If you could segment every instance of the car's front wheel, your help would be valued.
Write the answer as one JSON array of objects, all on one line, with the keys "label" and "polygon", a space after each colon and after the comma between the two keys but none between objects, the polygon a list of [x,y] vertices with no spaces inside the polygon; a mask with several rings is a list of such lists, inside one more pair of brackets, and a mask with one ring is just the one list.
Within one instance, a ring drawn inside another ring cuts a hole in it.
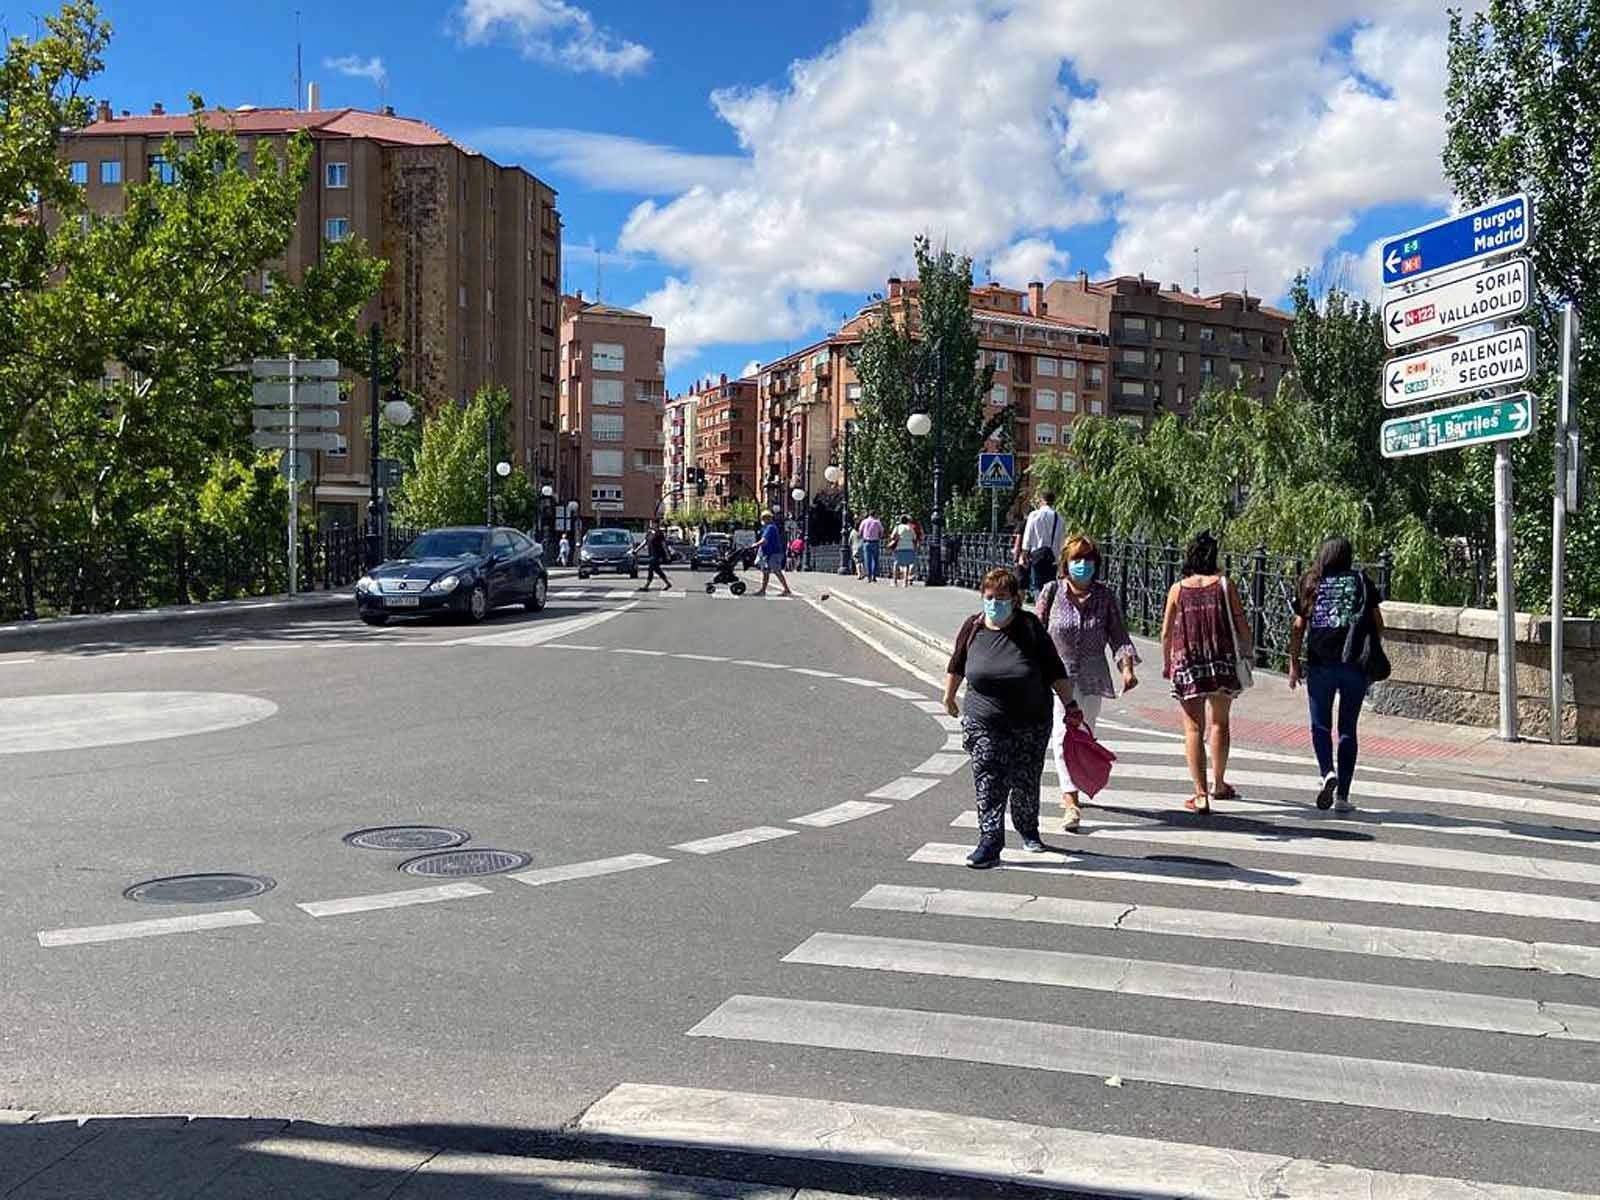
[{"label": "car's front wheel", "polygon": [[465,614],[467,620],[474,624],[481,623],[487,615],[489,610],[489,602],[487,589],[483,583],[475,584],[468,596]]},{"label": "car's front wheel", "polygon": [[532,592],[529,598],[525,603],[526,610],[530,612],[538,612],[545,608],[547,601],[547,581],[543,576],[535,579]]}]

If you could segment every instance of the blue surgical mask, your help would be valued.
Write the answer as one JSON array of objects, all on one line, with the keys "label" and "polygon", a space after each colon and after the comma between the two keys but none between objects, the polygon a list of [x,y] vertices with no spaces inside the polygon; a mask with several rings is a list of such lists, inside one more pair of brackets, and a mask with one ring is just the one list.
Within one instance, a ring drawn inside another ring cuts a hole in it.
[{"label": "blue surgical mask", "polygon": [[1068,571],[1070,578],[1077,582],[1085,582],[1092,579],[1095,571],[1095,565],[1092,560],[1080,559],[1069,560]]},{"label": "blue surgical mask", "polygon": [[985,614],[988,620],[995,624],[1002,624],[1012,615],[1013,603],[1010,599],[1002,598],[985,598],[983,602]]}]

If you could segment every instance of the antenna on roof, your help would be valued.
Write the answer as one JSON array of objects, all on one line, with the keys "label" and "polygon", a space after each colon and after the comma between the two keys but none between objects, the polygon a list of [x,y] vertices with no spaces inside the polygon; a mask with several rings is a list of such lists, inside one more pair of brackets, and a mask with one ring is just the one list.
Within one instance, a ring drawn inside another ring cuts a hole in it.
[{"label": "antenna on roof", "polygon": [[300,10],[296,8],[295,15],[296,34],[295,57],[295,80],[294,91],[295,97],[294,108],[297,112],[302,109],[304,98],[301,43],[301,17]]},{"label": "antenna on roof", "polygon": [[1195,274],[1194,294],[1199,295],[1201,290],[1200,285],[1200,255],[1199,248],[1195,247],[1193,251],[1194,258]]},{"label": "antenna on roof", "polygon": [[596,248],[595,255],[596,285],[595,300],[597,304],[603,302],[603,293],[602,289],[603,279],[603,266],[600,252]]}]

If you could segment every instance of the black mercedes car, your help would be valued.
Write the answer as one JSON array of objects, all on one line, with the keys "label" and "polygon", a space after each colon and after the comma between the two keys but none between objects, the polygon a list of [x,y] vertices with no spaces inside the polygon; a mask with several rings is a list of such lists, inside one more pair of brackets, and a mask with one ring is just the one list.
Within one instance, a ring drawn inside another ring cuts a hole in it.
[{"label": "black mercedes car", "polygon": [[522,603],[530,612],[544,609],[548,591],[548,575],[540,547],[515,529],[470,526],[433,529],[416,537],[396,559],[383,563],[356,582],[357,615],[369,625],[382,625],[392,616],[450,613],[478,623],[495,607]]}]

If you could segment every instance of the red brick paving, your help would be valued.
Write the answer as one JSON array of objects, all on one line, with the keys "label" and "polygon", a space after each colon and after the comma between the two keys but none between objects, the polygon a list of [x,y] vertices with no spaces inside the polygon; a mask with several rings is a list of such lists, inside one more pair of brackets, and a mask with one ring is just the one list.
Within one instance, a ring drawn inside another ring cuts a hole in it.
[{"label": "red brick paving", "polygon": [[[1231,722],[1234,741],[1240,744],[1265,746],[1310,752],[1309,727],[1305,723],[1264,720],[1235,714]],[[1461,759],[1469,757],[1466,747],[1441,742],[1368,734],[1363,734],[1359,740],[1363,756],[1396,760],[1429,759]],[[1137,706],[1131,712],[1157,726],[1177,730],[1182,728],[1181,715],[1174,704],[1170,706]]]}]

